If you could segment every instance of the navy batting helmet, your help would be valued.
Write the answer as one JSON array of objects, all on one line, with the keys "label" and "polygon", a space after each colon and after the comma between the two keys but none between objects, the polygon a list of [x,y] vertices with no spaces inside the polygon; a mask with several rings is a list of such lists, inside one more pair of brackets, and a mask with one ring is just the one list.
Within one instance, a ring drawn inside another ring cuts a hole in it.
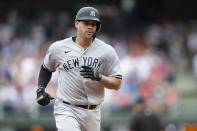
[{"label": "navy batting helmet", "polygon": [[101,26],[101,22],[99,17],[100,17],[99,11],[96,9],[92,7],[84,7],[80,9],[77,13],[75,20],[79,21],[84,20],[93,20],[97,21],[97,27],[96,31],[98,32],[100,30]]}]

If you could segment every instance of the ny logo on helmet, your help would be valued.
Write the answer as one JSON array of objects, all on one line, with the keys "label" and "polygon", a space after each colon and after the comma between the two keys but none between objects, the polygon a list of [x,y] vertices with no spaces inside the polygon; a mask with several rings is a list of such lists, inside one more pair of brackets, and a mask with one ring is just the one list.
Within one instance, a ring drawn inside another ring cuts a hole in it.
[{"label": "ny logo on helmet", "polygon": [[95,11],[90,11],[90,16],[95,16]]}]

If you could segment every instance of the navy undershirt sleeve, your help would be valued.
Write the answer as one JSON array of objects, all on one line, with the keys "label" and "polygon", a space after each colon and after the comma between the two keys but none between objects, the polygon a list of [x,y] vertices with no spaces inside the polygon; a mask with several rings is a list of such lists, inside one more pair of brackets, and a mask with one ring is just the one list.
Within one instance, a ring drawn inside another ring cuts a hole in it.
[{"label": "navy undershirt sleeve", "polygon": [[51,78],[52,74],[52,72],[50,72],[46,67],[45,69],[43,65],[42,64],[40,71],[38,81],[38,87],[44,87],[45,88],[49,82]]}]

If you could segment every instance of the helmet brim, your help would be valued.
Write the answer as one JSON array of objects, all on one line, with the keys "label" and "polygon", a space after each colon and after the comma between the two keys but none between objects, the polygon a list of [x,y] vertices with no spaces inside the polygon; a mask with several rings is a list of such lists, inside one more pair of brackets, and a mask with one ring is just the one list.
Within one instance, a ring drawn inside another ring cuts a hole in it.
[{"label": "helmet brim", "polygon": [[99,19],[97,18],[89,17],[85,16],[87,17],[83,17],[75,19],[76,21],[89,20],[93,20],[98,22],[101,23]]}]

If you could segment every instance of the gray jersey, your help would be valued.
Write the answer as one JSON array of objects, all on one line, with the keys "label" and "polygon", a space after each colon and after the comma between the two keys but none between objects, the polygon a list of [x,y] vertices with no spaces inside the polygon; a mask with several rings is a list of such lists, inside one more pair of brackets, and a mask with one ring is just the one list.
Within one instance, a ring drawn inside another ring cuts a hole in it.
[{"label": "gray jersey", "polygon": [[58,69],[58,81],[57,98],[68,102],[74,104],[86,105],[89,104],[99,104],[103,101],[104,97],[104,88],[98,81],[94,81],[90,79],[83,78],[80,74],[81,66],[86,65],[84,66],[89,66],[97,70],[101,73],[106,76],[113,76],[118,78],[122,78],[121,72],[120,65],[118,57],[115,52],[115,51],[111,46],[96,38],[95,38],[93,42],[89,47],[85,49],[74,42],[71,37],[54,43],[50,46],[44,59],[44,67],[53,72]]}]

